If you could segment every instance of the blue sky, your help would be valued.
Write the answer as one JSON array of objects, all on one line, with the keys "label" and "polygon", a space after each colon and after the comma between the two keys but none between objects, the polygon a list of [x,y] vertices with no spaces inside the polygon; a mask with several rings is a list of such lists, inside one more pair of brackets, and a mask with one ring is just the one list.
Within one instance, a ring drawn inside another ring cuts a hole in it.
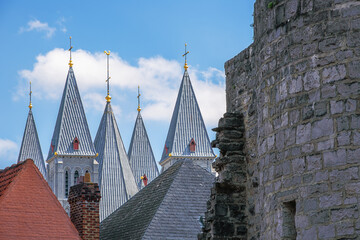
[{"label": "blue sky", "polygon": [[112,104],[126,149],[128,148],[137,112],[137,86],[140,85],[142,96],[142,113],[155,156],[156,160],[160,160],[183,71],[184,42],[188,42],[188,56],[189,72],[211,140],[216,136],[211,130],[225,111],[225,86],[224,63],[252,43],[253,30],[251,26],[254,0],[202,1],[147,1],[143,0],[125,1],[21,1],[0,1],[0,43],[2,55],[0,59],[0,79],[1,83],[0,96],[0,169],[16,163],[28,112],[28,87],[31,79],[33,90],[33,112],[45,160],[46,159],[59,107],[68,68],[69,35],[72,37],[74,69],[93,140],[105,107],[106,85],[106,57],[103,50],[111,50],[110,67]]}]

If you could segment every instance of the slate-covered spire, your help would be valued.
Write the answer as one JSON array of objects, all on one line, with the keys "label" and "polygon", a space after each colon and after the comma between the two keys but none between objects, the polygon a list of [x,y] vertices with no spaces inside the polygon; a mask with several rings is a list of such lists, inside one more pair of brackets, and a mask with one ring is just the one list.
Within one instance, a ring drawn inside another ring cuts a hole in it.
[{"label": "slate-covered spire", "polygon": [[[185,69],[171,121],[162,156],[160,163],[163,167],[167,164],[171,162],[171,159],[177,160],[179,159],[190,158],[198,161],[205,161],[201,165],[205,167],[209,170],[210,169],[211,161],[215,158],[205,126],[196,98],[193,89],[187,69],[188,67],[185,61]],[[187,53],[185,49],[185,58]]]},{"label": "slate-covered spire", "polygon": [[128,155],[133,174],[134,174],[135,180],[140,190],[144,186],[141,178],[145,174],[149,182],[150,182],[154,179],[159,175],[159,171],[155,160],[151,146],[144,123],[141,115],[140,100],[140,92],[138,95],[138,113],[135,124],[128,152]]},{"label": "slate-covered spire", "polygon": [[[73,70],[71,60],[70,60],[68,73],[57,118],[57,119],[48,155],[48,159],[52,158],[55,154],[67,156],[76,156],[95,157],[96,155],[95,149],[93,144],[80,95]],[[78,141],[78,150],[74,146],[74,141]]]},{"label": "slate-covered spire", "polygon": [[[118,208],[130,198],[136,194],[138,190],[129,162],[128,158],[112,108],[108,94],[106,98],[107,102],[105,108],[95,139],[95,148],[99,154],[97,160],[99,163],[99,184],[101,193],[100,210],[100,222]],[[108,75],[107,81],[110,79]]]},{"label": "slate-covered spire", "polygon": [[31,87],[31,82],[30,84],[30,96],[29,111],[27,119],[23,137],[21,146],[18,159],[18,163],[24,161],[29,158],[33,160],[35,164],[44,177],[45,179],[46,177],[46,170],[42,152],[38,136],[34,119],[32,111],[31,94],[32,94]]}]

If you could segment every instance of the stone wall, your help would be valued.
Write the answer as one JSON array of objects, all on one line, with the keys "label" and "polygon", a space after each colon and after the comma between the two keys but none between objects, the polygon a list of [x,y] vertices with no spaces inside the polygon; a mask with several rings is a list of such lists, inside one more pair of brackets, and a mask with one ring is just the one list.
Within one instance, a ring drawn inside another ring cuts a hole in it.
[{"label": "stone wall", "polygon": [[[257,0],[255,4],[254,17],[254,43],[232,59],[225,63],[227,102],[227,111],[244,114],[246,147],[246,197],[247,239],[318,239],[356,239],[360,234],[359,204],[360,198],[360,1],[352,0]],[[211,233],[213,229],[205,230]]]}]

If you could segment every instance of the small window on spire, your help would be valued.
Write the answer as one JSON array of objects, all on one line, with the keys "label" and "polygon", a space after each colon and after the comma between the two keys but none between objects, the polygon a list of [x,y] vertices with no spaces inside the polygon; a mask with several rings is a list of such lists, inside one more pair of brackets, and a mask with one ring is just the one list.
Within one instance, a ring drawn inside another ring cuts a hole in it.
[{"label": "small window on spire", "polygon": [[73,149],[75,150],[79,150],[79,141],[77,137],[75,137],[75,139],[73,141]]},{"label": "small window on spire", "polygon": [[195,140],[192,138],[190,142],[190,152],[195,152],[196,146]]}]

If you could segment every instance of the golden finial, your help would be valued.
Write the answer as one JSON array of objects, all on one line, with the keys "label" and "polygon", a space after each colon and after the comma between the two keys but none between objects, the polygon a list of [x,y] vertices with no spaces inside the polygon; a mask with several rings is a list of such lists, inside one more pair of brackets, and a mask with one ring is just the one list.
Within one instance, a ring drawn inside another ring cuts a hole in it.
[{"label": "golden finial", "polygon": [[107,96],[105,98],[107,102],[110,102],[111,100],[111,96],[109,94],[109,81],[111,77],[109,75],[109,59],[110,51],[106,51],[106,49],[104,52],[107,56],[107,81],[106,79],[107,85]]},{"label": "golden finial", "polygon": [[71,41],[72,37],[71,36],[69,37],[70,41],[70,49],[69,47],[70,57],[69,66],[72,67],[73,66],[72,59],[72,52],[71,51],[73,47],[72,48]]},{"label": "golden finial", "polygon": [[187,55],[189,52],[190,51],[186,51],[187,47],[186,49],[187,45],[187,43],[185,43],[185,52],[182,56],[185,57],[185,62],[184,69],[187,70],[188,69],[187,60]]},{"label": "golden finial", "polygon": [[138,94],[137,99],[138,97],[138,106],[137,111],[140,112],[141,111],[140,104],[140,95],[141,97],[140,90],[140,86],[138,86]]},{"label": "golden finial", "polygon": [[30,90],[29,94],[30,98],[30,102],[28,107],[30,108],[28,109],[32,109],[32,103],[31,99],[32,95],[31,84],[31,80],[30,82]]}]

